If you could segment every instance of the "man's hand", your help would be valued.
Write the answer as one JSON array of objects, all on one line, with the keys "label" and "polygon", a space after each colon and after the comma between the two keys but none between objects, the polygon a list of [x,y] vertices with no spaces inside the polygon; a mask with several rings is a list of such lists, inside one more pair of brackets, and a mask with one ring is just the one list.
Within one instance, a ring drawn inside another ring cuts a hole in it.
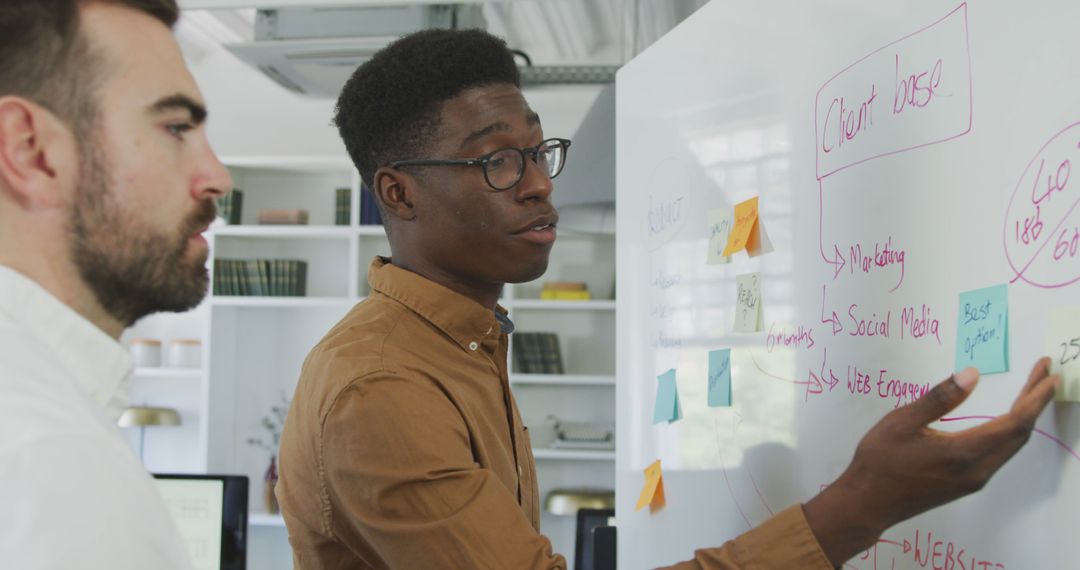
[{"label": "man's hand", "polygon": [[1043,358],[1034,365],[1027,382],[1008,413],[968,430],[950,433],[934,430],[927,427],[961,404],[974,388],[979,376],[977,370],[969,368],[942,382],[919,400],[889,413],[863,437],[848,468],[838,480],[804,506],[808,522],[829,559],[837,566],[871,546],[886,529],[906,519],[979,490],[987,483],[993,474],[1021,448],[1029,438],[1037,418],[1051,400],[1061,377],[1048,374],[1050,358]]}]

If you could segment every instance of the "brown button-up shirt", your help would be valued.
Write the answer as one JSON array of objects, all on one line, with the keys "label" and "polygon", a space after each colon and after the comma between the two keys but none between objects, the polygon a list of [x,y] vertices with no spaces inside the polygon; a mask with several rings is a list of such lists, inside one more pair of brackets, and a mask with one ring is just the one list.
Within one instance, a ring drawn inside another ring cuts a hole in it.
[{"label": "brown button-up shirt", "polygon": [[[539,531],[540,501],[530,440],[509,387],[506,359],[508,339],[494,313],[471,300],[377,257],[368,271],[372,295],[357,306],[323,338],[306,359],[281,441],[280,476],[277,491],[298,570],[411,569],[566,569],[566,562]],[[794,507],[722,548],[700,550],[678,568],[830,568],[798,507]]]}]

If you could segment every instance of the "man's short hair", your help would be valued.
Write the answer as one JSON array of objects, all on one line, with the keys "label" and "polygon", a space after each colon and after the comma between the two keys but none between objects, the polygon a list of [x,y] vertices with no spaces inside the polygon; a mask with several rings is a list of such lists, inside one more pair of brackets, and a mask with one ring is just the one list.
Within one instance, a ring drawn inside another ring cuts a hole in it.
[{"label": "man's short hair", "polygon": [[367,186],[373,188],[375,170],[395,160],[422,158],[431,137],[437,134],[441,104],[470,88],[509,83],[520,88],[521,79],[513,55],[503,40],[481,30],[427,30],[405,36],[384,48],[356,70],[345,86],[337,102],[335,123],[350,155]]},{"label": "man's short hair", "polygon": [[172,29],[180,15],[176,0],[0,0],[0,96],[20,96],[43,106],[62,119],[79,134],[95,121],[97,113],[96,92],[103,74],[100,58],[95,55],[80,25],[80,7],[95,2],[124,6],[152,16]]}]

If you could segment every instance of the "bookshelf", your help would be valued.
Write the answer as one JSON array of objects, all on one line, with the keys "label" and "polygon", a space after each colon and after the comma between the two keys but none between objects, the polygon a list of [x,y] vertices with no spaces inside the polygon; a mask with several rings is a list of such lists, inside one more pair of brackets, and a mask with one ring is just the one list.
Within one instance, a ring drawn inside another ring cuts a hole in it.
[{"label": "bookshelf", "polygon": [[[212,268],[214,259],[301,259],[308,265],[306,297],[286,297],[211,295],[198,310],[184,316],[189,336],[203,339],[203,369],[188,370],[138,370],[137,385],[152,385],[157,404],[182,406],[192,422],[184,436],[193,441],[181,445],[179,432],[168,436],[174,446],[184,447],[185,464],[147,465],[153,471],[242,473],[250,478],[251,562],[270,560],[260,567],[279,568],[278,554],[289,547],[281,515],[267,515],[262,506],[263,476],[270,454],[245,442],[250,437],[266,436],[260,422],[283,394],[292,395],[306,353],[350,308],[368,295],[367,268],[374,255],[389,255],[389,245],[381,226],[361,226],[360,221],[360,179],[346,157],[256,157],[223,157],[237,188],[244,190],[241,224],[216,226],[209,234]],[[524,421],[530,427],[542,497],[552,488],[578,486],[614,488],[614,451],[549,449],[554,434],[549,414],[568,421],[592,421],[614,424],[615,367],[614,236],[592,236],[560,231],[547,274],[536,282],[506,286],[502,302],[519,331],[556,332],[566,374],[522,374],[512,370],[511,381]],[[594,298],[586,301],[540,300],[543,280],[586,280]],[[575,518],[543,514],[541,530],[551,538],[557,551],[573,557]],[[255,226],[258,208],[300,208],[310,211],[309,226]],[[334,225],[335,188],[351,189],[350,225]]]}]

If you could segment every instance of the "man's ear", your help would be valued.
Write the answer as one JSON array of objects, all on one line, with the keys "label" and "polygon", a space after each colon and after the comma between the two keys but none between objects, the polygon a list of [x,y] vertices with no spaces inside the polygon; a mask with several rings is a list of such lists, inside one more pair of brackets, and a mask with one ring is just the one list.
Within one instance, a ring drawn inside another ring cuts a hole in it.
[{"label": "man's ear", "polygon": [[78,159],[73,135],[63,122],[46,109],[21,97],[7,96],[0,98],[0,190],[21,206],[28,209],[53,208],[64,203],[64,179],[74,180]]},{"label": "man's ear", "polygon": [[382,167],[377,170],[374,176],[374,184],[373,191],[377,201],[383,205],[387,213],[404,221],[413,221],[417,215],[412,200],[412,195],[416,187],[416,180],[404,172],[386,167]]}]

